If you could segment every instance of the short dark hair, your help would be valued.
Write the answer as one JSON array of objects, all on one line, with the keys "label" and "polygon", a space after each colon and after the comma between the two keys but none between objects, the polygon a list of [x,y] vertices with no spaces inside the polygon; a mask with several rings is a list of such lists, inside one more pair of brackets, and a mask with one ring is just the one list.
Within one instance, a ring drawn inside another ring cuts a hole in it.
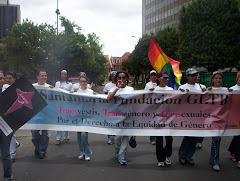
[{"label": "short dark hair", "polygon": [[14,78],[17,79],[17,76],[15,72],[7,72],[6,75],[10,75]]},{"label": "short dark hair", "polygon": [[129,82],[129,74],[125,71],[119,71],[116,73],[115,80],[117,83],[117,78],[120,73],[124,73],[127,78],[127,85]]}]

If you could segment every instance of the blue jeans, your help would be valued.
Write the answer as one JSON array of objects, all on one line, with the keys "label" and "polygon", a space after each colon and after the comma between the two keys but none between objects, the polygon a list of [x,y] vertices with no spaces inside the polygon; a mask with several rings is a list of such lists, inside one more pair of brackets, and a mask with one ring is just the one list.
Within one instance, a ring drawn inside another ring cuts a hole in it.
[{"label": "blue jeans", "polygon": [[[46,152],[48,145],[49,142],[48,131],[46,130],[32,130],[31,133],[32,131],[32,141],[35,147],[35,152],[42,153],[42,154],[46,154]],[[40,135],[40,131],[43,133],[41,134]]]},{"label": "blue jeans", "polygon": [[13,178],[12,171],[12,161],[10,157],[10,144],[13,133],[9,134],[11,135],[5,136],[4,134],[0,129],[0,145],[1,153],[3,168],[4,176],[3,174],[4,179],[11,179]]},{"label": "blue jeans", "polygon": [[180,158],[182,158],[186,160],[191,161],[193,160],[192,157],[193,156],[195,152],[195,148],[198,138],[196,137],[190,137],[184,136],[183,140],[182,142],[178,153]]},{"label": "blue jeans", "polygon": [[129,136],[115,136],[115,153],[117,157],[118,160],[125,160],[126,158],[126,152],[129,141]]},{"label": "blue jeans", "polygon": [[16,153],[16,149],[19,144],[16,139],[16,134],[14,133],[11,140],[10,145],[10,155],[11,159],[15,159]]},{"label": "blue jeans", "polygon": [[[56,134],[56,140],[57,140],[61,141],[62,139],[62,131],[57,131]],[[64,139],[69,139],[69,132],[68,131],[64,131]]]},{"label": "blue jeans", "polygon": [[92,152],[89,147],[88,138],[88,133],[86,132],[77,132],[78,143],[79,145],[80,155],[89,156],[93,155],[92,154]]},{"label": "blue jeans", "polygon": [[212,165],[219,165],[219,151],[221,139],[222,138],[218,136],[216,137],[212,137],[212,144],[211,149],[210,160],[209,160]]}]

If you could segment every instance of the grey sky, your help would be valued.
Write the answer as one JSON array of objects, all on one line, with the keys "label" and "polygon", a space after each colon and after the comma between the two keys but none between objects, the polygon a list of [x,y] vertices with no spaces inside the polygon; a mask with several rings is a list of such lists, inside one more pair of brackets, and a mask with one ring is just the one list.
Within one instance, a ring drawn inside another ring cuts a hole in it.
[{"label": "grey sky", "polygon": [[[61,15],[66,17],[66,18],[82,27],[84,34],[95,32],[99,36],[101,40],[101,44],[104,44],[103,52],[107,55],[112,56],[122,56],[126,51],[132,52],[138,40],[141,36],[142,30],[142,0],[59,0],[59,7]],[[57,0],[10,0],[10,4],[19,4],[21,7],[21,19],[25,19],[27,18],[38,24],[45,23],[51,24],[56,26],[56,16],[55,12],[57,4]]]}]

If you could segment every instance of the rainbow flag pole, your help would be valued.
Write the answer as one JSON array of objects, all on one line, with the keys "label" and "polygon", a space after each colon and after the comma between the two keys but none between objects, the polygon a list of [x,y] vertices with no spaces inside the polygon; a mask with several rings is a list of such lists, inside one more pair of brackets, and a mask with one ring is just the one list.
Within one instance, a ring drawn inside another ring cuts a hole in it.
[{"label": "rainbow flag pole", "polygon": [[153,68],[159,73],[160,71],[164,71],[168,73],[169,75],[169,79],[168,86],[173,87],[171,88],[177,89],[180,85],[182,74],[179,69],[179,66],[180,62],[175,60],[174,60],[166,55],[162,50],[158,44],[155,40],[151,34],[151,41],[149,46],[148,57]]}]

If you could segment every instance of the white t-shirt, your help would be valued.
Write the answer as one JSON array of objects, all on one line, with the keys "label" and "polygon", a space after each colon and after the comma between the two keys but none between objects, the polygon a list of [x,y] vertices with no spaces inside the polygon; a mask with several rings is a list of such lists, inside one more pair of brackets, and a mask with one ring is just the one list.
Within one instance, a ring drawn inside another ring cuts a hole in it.
[{"label": "white t-shirt", "polygon": [[160,87],[158,86],[154,89],[157,90],[173,90],[173,88],[171,87],[166,86],[164,87]]},{"label": "white t-shirt", "polygon": [[[134,91],[133,87],[127,86],[125,88],[121,88],[117,91],[115,95],[118,95],[124,93],[130,93]],[[110,94],[110,92],[114,92],[116,88],[117,87],[113,87],[109,92]]]},{"label": "white t-shirt", "polygon": [[109,93],[109,92],[114,86],[116,89],[116,83],[109,82],[111,83],[107,83],[104,88],[103,90],[105,93]]},{"label": "white t-shirt", "polygon": [[7,89],[10,85],[8,84],[4,84],[3,87],[3,89]]},{"label": "white t-shirt", "polygon": [[152,81],[150,82],[148,82],[145,86],[144,90],[149,90],[149,89],[157,87],[157,83],[153,83]]},{"label": "white t-shirt", "polygon": [[72,83],[64,81],[65,82],[57,81],[55,84],[55,88],[58,88],[63,89],[67,91],[73,91],[73,88]]},{"label": "white t-shirt", "polygon": [[93,90],[88,88],[86,89],[81,89],[79,88],[77,92],[78,93],[91,94],[93,94],[94,91]]},{"label": "white t-shirt", "polygon": [[235,86],[230,87],[230,89],[235,90],[240,90],[240,86],[236,84]]},{"label": "white t-shirt", "polygon": [[186,90],[186,89],[193,90],[201,90],[201,88],[199,84],[198,83],[192,84],[194,85],[190,84],[187,83],[182,85],[178,88],[181,89],[179,88]]},{"label": "white t-shirt", "polygon": [[32,84],[33,86],[46,87],[50,87],[50,85],[46,83],[42,85],[37,84],[39,83],[36,83]]},{"label": "white t-shirt", "polygon": [[212,87],[212,90],[229,90],[225,87]]}]

